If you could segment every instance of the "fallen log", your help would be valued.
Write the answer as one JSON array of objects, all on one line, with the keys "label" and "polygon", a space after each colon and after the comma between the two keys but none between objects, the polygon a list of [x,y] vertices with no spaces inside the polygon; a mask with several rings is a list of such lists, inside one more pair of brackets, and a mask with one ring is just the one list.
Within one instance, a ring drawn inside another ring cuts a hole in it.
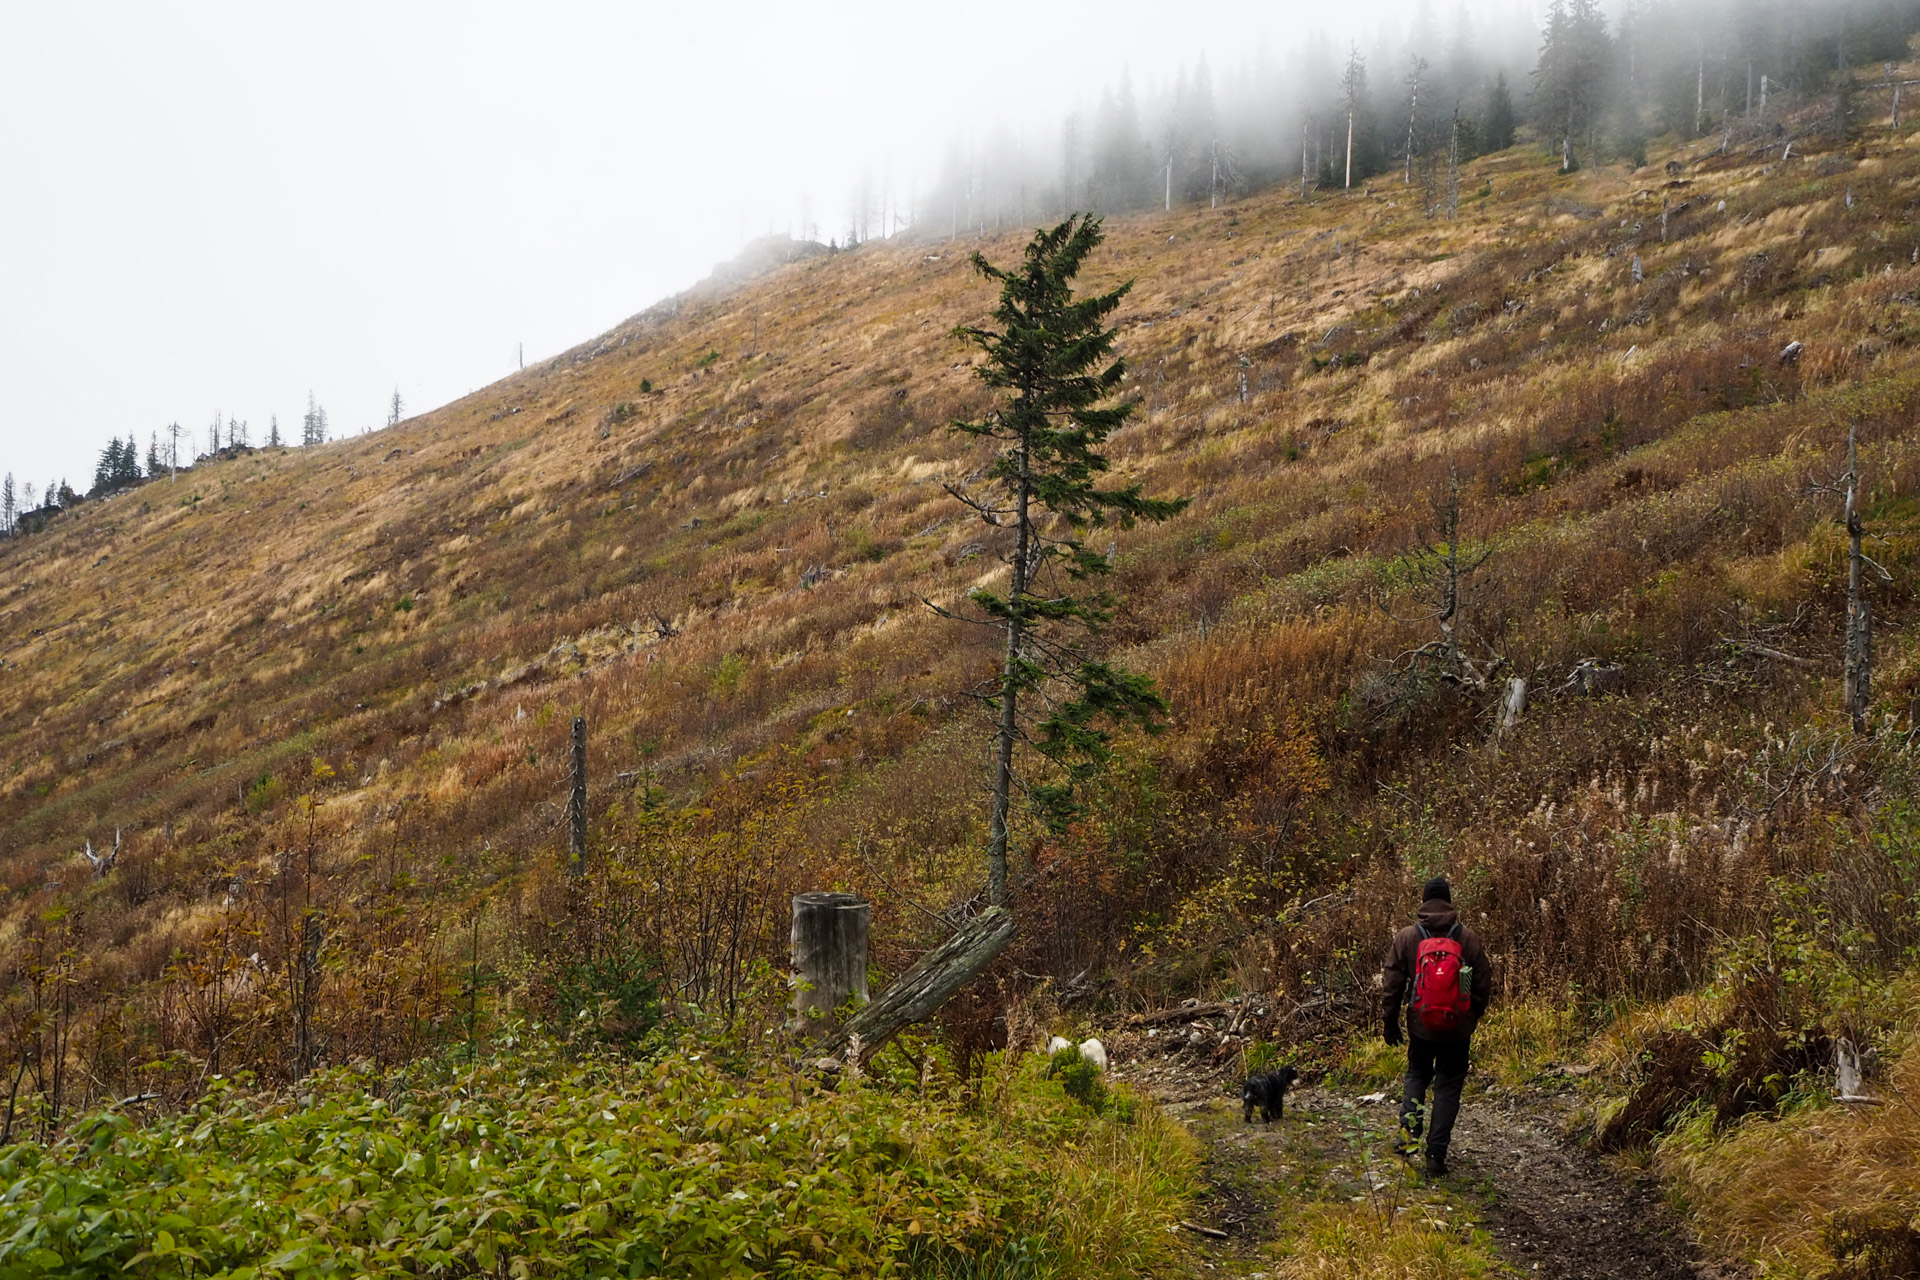
[{"label": "fallen log", "polygon": [[1830,663],[1804,657],[1750,641],[1721,637],[1722,641],[1738,652],[1769,659],[1808,669],[1820,669],[1829,667]]},{"label": "fallen log", "polygon": [[1211,1239],[1222,1240],[1227,1240],[1231,1238],[1228,1232],[1194,1223],[1183,1219],[1178,1222],[1179,1226]]},{"label": "fallen log", "polygon": [[1004,950],[1016,932],[1014,918],[1006,908],[997,906],[988,908],[950,938],[926,954],[882,993],[840,1026],[822,1044],[829,1053],[837,1053],[858,1038],[857,1057],[863,1067],[899,1031],[926,1018],[971,981]]},{"label": "fallen log", "polygon": [[1164,1023],[1198,1019],[1222,1015],[1230,1012],[1230,1006],[1220,1001],[1191,1006],[1177,1007],[1132,1015],[1126,1020],[1129,1027],[1151,1026]]}]

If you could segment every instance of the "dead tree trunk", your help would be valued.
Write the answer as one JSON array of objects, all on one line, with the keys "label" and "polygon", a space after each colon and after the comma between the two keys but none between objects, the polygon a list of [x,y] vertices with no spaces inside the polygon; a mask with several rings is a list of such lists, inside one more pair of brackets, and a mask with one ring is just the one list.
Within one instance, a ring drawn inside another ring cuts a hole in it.
[{"label": "dead tree trunk", "polygon": [[792,901],[791,962],[798,980],[793,1005],[796,1025],[802,1025],[812,1011],[827,1016],[851,999],[863,1005],[868,1001],[867,967],[869,951],[870,905],[864,900],[846,893],[808,892],[796,895]]},{"label": "dead tree trunk", "polygon": [[978,975],[1009,944],[1016,930],[1013,915],[1002,906],[990,907],[900,976],[882,995],[852,1017],[825,1044],[831,1053],[847,1047],[849,1056],[863,1065],[893,1036],[907,1026],[927,1018]]},{"label": "dead tree trunk", "polygon": [[1459,215],[1460,129],[1460,113],[1457,105],[1453,117],[1450,136],[1446,195],[1448,219],[1457,219]]},{"label": "dead tree trunk", "polygon": [[1350,104],[1348,110],[1346,150],[1345,157],[1345,173],[1343,189],[1350,192],[1352,175],[1352,162],[1354,131],[1354,107]]},{"label": "dead tree trunk", "polygon": [[1496,745],[1517,725],[1525,713],[1528,689],[1527,681],[1518,675],[1508,678],[1496,722],[1494,741]]},{"label": "dead tree trunk", "polygon": [[572,744],[571,787],[569,809],[570,831],[570,868],[576,874],[584,873],[586,861],[587,815],[586,729],[584,717],[575,717],[572,722]]},{"label": "dead tree trunk", "polygon": [[1850,427],[1845,497],[1845,523],[1849,539],[1848,594],[1845,640],[1844,698],[1853,729],[1858,734],[1868,733],[1868,713],[1871,700],[1872,664],[1870,606],[1863,594],[1863,524],[1859,509],[1856,429]]},{"label": "dead tree trunk", "polygon": [[1697,48],[1696,64],[1696,103],[1694,116],[1693,135],[1697,138],[1702,131],[1704,122],[1704,47],[1702,42]]}]

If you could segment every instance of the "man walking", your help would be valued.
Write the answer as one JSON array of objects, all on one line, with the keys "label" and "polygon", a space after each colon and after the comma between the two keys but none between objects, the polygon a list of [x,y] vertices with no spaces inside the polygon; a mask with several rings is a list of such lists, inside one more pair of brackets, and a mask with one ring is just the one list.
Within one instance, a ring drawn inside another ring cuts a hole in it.
[{"label": "man walking", "polygon": [[1445,1175],[1447,1151],[1469,1068],[1470,1039],[1491,998],[1493,976],[1478,934],[1458,921],[1447,879],[1438,876],[1425,884],[1416,923],[1396,932],[1383,969],[1384,1035],[1389,1046],[1402,1044],[1402,1009],[1406,1010],[1408,1065],[1404,1080],[1400,1117],[1406,1153],[1412,1155],[1422,1132],[1422,1112],[1429,1087],[1434,1091],[1431,1125],[1426,1134],[1425,1172],[1430,1176]]}]

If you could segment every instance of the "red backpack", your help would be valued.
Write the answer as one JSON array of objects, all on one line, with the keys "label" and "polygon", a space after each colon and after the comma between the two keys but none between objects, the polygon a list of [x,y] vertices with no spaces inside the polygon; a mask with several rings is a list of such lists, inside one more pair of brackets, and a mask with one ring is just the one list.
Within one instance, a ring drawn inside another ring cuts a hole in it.
[{"label": "red backpack", "polygon": [[1471,998],[1462,981],[1463,953],[1458,939],[1459,927],[1457,923],[1444,935],[1433,935],[1422,924],[1409,1002],[1410,1020],[1431,1033],[1452,1033],[1464,1023],[1471,1011]]}]

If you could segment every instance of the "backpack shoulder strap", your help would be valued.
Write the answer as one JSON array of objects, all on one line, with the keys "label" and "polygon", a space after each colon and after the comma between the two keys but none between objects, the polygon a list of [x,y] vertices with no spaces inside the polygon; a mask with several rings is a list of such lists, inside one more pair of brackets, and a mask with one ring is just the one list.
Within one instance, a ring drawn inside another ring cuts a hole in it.
[{"label": "backpack shoulder strap", "polygon": [[1450,927],[1446,936],[1450,939],[1457,942],[1463,940],[1462,927],[1457,918],[1455,924]]},{"label": "backpack shoulder strap", "polygon": [[1428,940],[1433,936],[1426,926],[1422,923],[1416,922],[1414,927],[1418,930],[1421,941]]}]

